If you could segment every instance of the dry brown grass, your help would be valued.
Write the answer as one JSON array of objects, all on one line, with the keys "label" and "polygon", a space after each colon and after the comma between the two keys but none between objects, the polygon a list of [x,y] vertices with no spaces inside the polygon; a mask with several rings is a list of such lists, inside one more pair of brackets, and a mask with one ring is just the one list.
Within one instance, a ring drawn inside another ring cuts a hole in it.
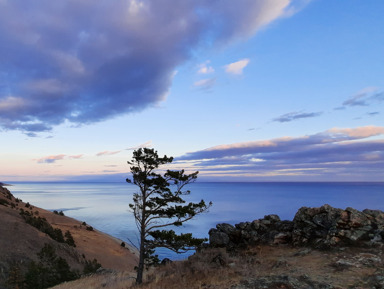
[{"label": "dry brown grass", "polygon": [[116,272],[112,273],[98,274],[81,278],[81,279],[70,282],[64,283],[51,288],[52,289],[91,289],[116,288],[123,289],[130,288],[134,284],[135,280],[135,275],[131,272]]},{"label": "dry brown grass", "polygon": [[[243,280],[254,280],[261,277],[282,276],[289,276],[300,279],[304,276],[315,282],[331,284],[336,288],[369,288],[366,283],[367,277],[380,270],[384,270],[384,254],[381,249],[367,248],[348,248],[331,251],[321,251],[302,248],[295,248],[281,245],[277,246],[270,246],[264,245],[233,253],[229,253],[224,249],[207,249],[190,257],[188,260],[175,262],[154,268],[145,273],[144,283],[140,286],[135,285],[133,273],[118,273],[97,275],[54,287],[56,289],[73,289],[100,288],[125,289],[130,288],[145,289],[215,289],[236,288]],[[351,266],[339,266],[340,261],[351,264]]]},{"label": "dry brown grass", "polygon": [[[230,254],[223,249],[211,249],[191,257],[187,260],[182,262],[176,262],[163,266],[148,274],[144,283],[140,288],[145,289],[200,289],[205,288],[216,289],[230,288],[244,280],[248,280],[268,276],[280,276],[287,275],[298,278],[302,276],[307,276],[315,282],[332,284],[334,287],[343,288],[354,285],[365,284],[367,277],[384,268],[384,255],[382,249],[365,248],[346,248],[341,250],[327,251],[310,250],[303,248],[295,248],[288,246],[265,246],[256,247]],[[340,260],[353,265],[345,268],[336,266]]]}]

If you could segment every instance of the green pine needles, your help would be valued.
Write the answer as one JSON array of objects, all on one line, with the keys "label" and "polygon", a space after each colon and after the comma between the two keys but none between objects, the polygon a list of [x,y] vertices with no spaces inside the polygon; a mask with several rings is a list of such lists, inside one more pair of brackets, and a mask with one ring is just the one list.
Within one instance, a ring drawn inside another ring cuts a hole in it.
[{"label": "green pine needles", "polygon": [[166,230],[165,227],[175,226],[179,226],[195,217],[195,216],[208,210],[212,203],[206,204],[203,199],[199,203],[186,202],[183,197],[190,194],[190,190],[185,190],[185,186],[193,182],[197,179],[198,171],[191,174],[185,174],[184,170],[176,171],[167,170],[162,176],[157,170],[160,166],[172,163],[174,157],[159,157],[157,151],[147,148],[141,148],[134,151],[132,159],[129,163],[132,177],[127,179],[127,183],[132,183],[139,187],[139,191],[133,195],[133,203],[129,205],[132,210],[140,236],[139,250],[140,254],[136,281],[139,285],[142,282],[144,267],[151,264],[160,262],[156,254],[154,256],[155,248],[162,247],[169,249],[177,253],[181,253],[196,249],[204,243],[207,239],[194,238],[191,233],[177,235],[174,230]]}]

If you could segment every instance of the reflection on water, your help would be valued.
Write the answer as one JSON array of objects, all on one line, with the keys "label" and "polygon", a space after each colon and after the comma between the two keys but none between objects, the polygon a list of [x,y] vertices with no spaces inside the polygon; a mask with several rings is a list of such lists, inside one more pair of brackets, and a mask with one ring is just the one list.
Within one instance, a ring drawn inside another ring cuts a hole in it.
[{"label": "reflection on water", "polygon": [[[360,210],[367,208],[384,210],[384,183],[195,183],[190,185],[191,195],[185,199],[196,202],[202,199],[213,204],[208,213],[200,215],[183,226],[177,231],[191,232],[198,237],[208,237],[208,231],[218,223],[226,222],[231,224],[258,219],[270,214],[277,214],[283,219],[292,220],[297,210],[302,206],[313,207],[325,204],[340,208],[353,207]],[[129,209],[133,193],[137,191],[135,186],[125,183],[17,183],[9,188],[15,196],[40,207],[51,210],[64,211],[66,215],[88,223],[97,229],[125,241],[137,242],[137,229],[132,215]],[[173,253],[163,250],[158,250],[160,258],[180,258]]]}]

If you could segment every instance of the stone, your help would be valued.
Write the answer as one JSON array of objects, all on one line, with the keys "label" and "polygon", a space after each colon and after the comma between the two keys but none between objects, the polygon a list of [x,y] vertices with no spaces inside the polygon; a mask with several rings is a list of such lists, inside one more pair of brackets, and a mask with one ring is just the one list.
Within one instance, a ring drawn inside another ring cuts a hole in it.
[{"label": "stone", "polygon": [[211,229],[209,232],[209,241],[211,246],[216,247],[224,247],[229,244],[230,240],[228,235],[223,232],[221,232],[216,229]]},{"label": "stone", "polygon": [[273,244],[285,244],[289,243],[289,242],[291,239],[291,234],[289,233],[279,233],[274,236]]},{"label": "stone", "polygon": [[279,216],[275,214],[270,214],[272,215],[268,215],[264,216],[264,219],[267,220],[271,221],[273,223],[281,221]]},{"label": "stone", "polygon": [[220,223],[222,224],[217,224],[216,226],[217,230],[218,230],[228,235],[235,231],[235,227],[233,225],[225,223]]},{"label": "stone", "polygon": [[343,246],[347,245],[384,247],[384,212],[377,210],[369,210],[359,211],[349,207],[344,210],[332,207],[326,204],[320,207],[314,208],[303,207],[298,210],[294,217],[293,221],[281,221],[278,215],[267,215],[262,219],[255,220],[252,222],[242,222],[233,226],[229,224],[219,224],[209,232],[211,245],[215,246],[238,247],[243,247],[247,245],[260,243],[275,244],[291,244],[297,246],[313,246],[314,248],[325,249],[336,246]]},{"label": "stone", "polygon": [[169,264],[173,262],[172,260],[168,258],[164,258],[161,262],[161,265],[164,265]]}]

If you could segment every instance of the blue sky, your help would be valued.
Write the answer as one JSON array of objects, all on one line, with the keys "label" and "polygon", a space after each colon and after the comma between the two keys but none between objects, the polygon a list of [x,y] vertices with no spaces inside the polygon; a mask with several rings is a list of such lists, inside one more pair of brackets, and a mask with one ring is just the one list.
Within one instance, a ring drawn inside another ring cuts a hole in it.
[{"label": "blue sky", "polygon": [[175,157],[174,169],[200,170],[199,179],[209,181],[384,181],[384,110],[384,38],[383,1],[268,0],[176,1],[172,0],[60,1],[42,1],[0,0],[0,120],[1,152],[0,181],[124,181],[133,149],[146,146]]}]

